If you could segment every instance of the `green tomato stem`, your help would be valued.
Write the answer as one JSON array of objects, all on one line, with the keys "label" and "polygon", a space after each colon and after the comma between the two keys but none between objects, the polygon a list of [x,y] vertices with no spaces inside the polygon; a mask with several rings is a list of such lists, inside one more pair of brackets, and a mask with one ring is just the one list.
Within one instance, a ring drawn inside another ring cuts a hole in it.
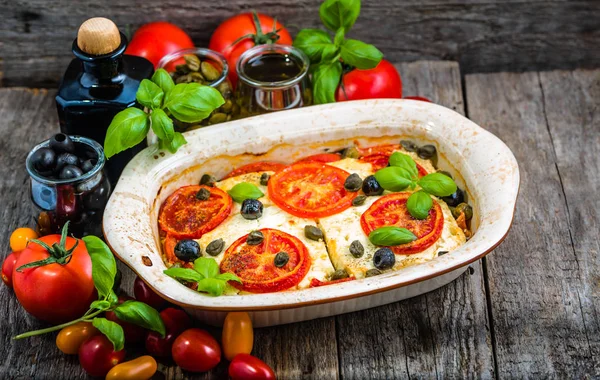
[{"label": "green tomato stem", "polygon": [[96,316],[106,310],[100,310],[88,315],[88,313],[82,317],[75,320],[58,325],[50,327],[44,329],[36,330],[17,335],[17,336],[13,337],[13,340],[17,340],[48,333],[56,331],[61,329],[75,324],[79,322],[89,322]]}]

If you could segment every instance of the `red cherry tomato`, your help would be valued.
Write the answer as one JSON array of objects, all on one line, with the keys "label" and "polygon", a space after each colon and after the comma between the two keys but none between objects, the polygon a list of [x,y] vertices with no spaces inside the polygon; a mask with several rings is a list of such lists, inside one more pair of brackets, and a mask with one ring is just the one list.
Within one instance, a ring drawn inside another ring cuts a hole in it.
[{"label": "red cherry tomato", "polygon": [[103,335],[95,335],[87,340],[80,346],[78,355],[81,367],[91,376],[98,377],[104,377],[113,367],[122,362],[125,356],[125,350],[122,350],[115,352],[112,343]]},{"label": "red cherry tomato", "polygon": [[12,279],[12,275],[15,264],[19,256],[20,252],[11,252],[5,259],[2,265],[2,269],[1,274],[2,280],[9,288],[13,288]]},{"label": "red cherry tomato", "polygon": [[[124,329],[125,343],[135,343],[140,342],[145,339],[146,334],[146,330],[143,328],[134,324],[128,322],[122,321],[117,317],[114,311],[110,311],[105,313],[105,318],[118,324]],[[128,300],[132,300],[133,298],[126,296],[119,296],[119,304],[120,304]]]},{"label": "red cherry tomato", "polygon": [[402,82],[399,74],[393,65],[388,60],[382,60],[376,68],[365,70],[355,69],[342,76],[342,85],[339,86],[336,95],[336,101],[384,98],[402,98]]},{"label": "red cherry tomato", "polygon": [[187,48],[193,48],[194,45],[191,39],[182,29],[175,25],[167,22],[154,22],[143,25],[136,31],[127,48],[125,54],[133,55],[143,57],[147,59],[157,68],[160,60],[165,56],[171,53]]},{"label": "red cherry tomato", "polygon": [[263,361],[251,355],[242,353],[235,356],[235,357],[231,362],[229,366],[229,375],[231,380],[272,380],[276,379],[274,371]]},{"label": "red cherry tomato", "polygon": [[158,333],[151,331],[148,332],[145,343],[146,349],[152,356],[164,358],[170,357],[173,343],[178,336],[184,331],[191,327],[192,323],[188,315],[182,310],[174,308],[167,308],[160,313],[161,318],[165,324],[166,334],[163,339]]},{"label": "red cherry tomato", "polygon": [[432,101],[427,98],[419,96],[405,96],[404,99],[415,100],[427,102],[431,102]]},{"label": "red cherry tomato", "polygon": [[134,284],[134,295],[137,300],[141,302],[145,303],[154,308],[158,310],[161,310],[167,306],[168,302],[157,294],[140,278],[136,277]]},{"label": "red cherry tomato", "polygon": [[172,348],[172,355],[176,364],[184,370],[192,372],[205,372],[210,370],[216,366],[221,360],[221,350],[218,343],[207,331],[196,328],[192,328],[183,332],[175,341]]}]

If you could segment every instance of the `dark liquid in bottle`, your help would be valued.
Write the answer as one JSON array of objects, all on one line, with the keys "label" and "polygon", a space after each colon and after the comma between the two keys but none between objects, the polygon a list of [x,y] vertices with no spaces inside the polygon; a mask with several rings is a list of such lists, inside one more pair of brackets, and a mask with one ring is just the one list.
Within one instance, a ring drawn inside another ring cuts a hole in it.
[{"label": "dark liquid in bottle", "polygon": [[275,53],[261,55],[250,60],[244,65],[244,71],[248,77],[257,81],[266,82],[276,82],[288,80],[297,77],[303,70],[302,62],[300,62],[294,57],[287,54]]}]

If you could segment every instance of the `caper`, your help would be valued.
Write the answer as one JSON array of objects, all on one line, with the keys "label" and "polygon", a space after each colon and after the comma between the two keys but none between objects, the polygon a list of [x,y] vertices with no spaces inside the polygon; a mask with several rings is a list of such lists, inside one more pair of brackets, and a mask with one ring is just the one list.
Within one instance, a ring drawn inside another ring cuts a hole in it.
[{"label": "caper", "polygon": [[306,225],[304,228],[304,232],[306,237],[311,240],[317,241],[322,240],[324,239],[324,235],[322,231],[322,230],[315,226],[310,225]]},{"label": "caper", "polygon": [[365,276],[366,277],[371,277],[376,276],[382,274],[382,272],[380,270],[376,269],[370,269],[366,271]]},{"label": "caper", "polygon": [[212,124],[216,124],[221,123],[226,121],[227,115],[224,113],[213,113],[209,119],[209,123]]},{"label": "caper", "polygon": [[175,79],[175,82],[176,84],[187,83],[191,82],[191,77],[187,74],[180,76]]},{"label": "caper", "polygon": [[330,280],[335,281],[333,280],[338,280],[346,278],[350,277],[349,276],[349,274],[343,269],[338,269],[331,275]]},{"label": "caper", "polygon": [[356,240],[355,240],[349,245],[349,250],[353,257],[358,258],[362,257],[364,253],[364,248],[360,241]]},{"label": "caper", "polygon": [[270,175],[267,173],[262,173],[260,179],[260,184],[264,186],[267,186],[268,184],[269,178],[270,180]]},{"label": "caper", "polygon": [[367,197],[364,195],[360,195],[358,196],[352,200],[352,205],[354,206],[358,206],[363,205]]},{"label": "caper", "polygon": [[264,236],[262,232],[260,231],[254,230],[256,231],[252,231],[248,234],[246,242],[248,245],[252,245],[252,246],[261,244],[264,240]]},{"label": "caper", "polygon": [[433,145],[425,145],[418,148],[417,151],[418,156],[423,159],[432,159],[437,153],[436,147]]},{"label": "caper", "polygon": [[201,63],[200,67],[201,71],[205,78],[209,81],[214,81],[219,78],[221,74],[213,65],[208,62],[205,61]]},{"label": "caper", "polygon": [[210,191],[205,188],[201,188],[196,194],[196,199],[200,200],[205,201],[209,199],[211,194]]},{"label": "caper", "polygon": [[284,266],[288,263],[289,259],[289,255],[285,252],[282,251],[277,253],[274,259],[274,265],[279,268],[283,267]]},{"label": "caper", "polygon": [[214,240],[207,245],[205,249],[206,253],[211,256],[216,256],[220,253],[221,253],[224,247],[225,243],[223,239],[216,239],[218,240]]},{"label": "caper", "polygon": [[357,158],[360,156],[360,152],[358,150],[355,146],[350,146],[352,147],[345,148],[342,152],[342,156],[345,158]]},{"label": "caper", "polygon": [[233,104],[231,100],[227,100],[221,107],[221,109],[223,112],[228,114],[232,112],[231,111],[233,106]]},{"label": "caper", "polygon": [[188,68],[192,71],[198,71],[200,68],[200,60],[197,56],[192,54],[187,54],[189,55],[184,55],[184,59]]},{"label": "caper", "polygon": [[413,152],[417,151],[418,147],[415,143],[409,140],[401,140],[400,143],[401,145],[404,149],[405,150],[409,152]]},{"label": "caper", "polygon": [[461,203],[456,206],[452,212],[454,217],[456,218],[460,217],[460,213],[464,213],[466,221],[472,219],[473,215],[473,210],[471,206],[469,204],[465,203]]},{"label": "caper", "polygon": [[216,181],[216,178],[209,174],[203,174],[200,180],[200,185],[204,185],[213,187]]},{"label": "caper", "polygon": [[352,174],[346,178],[346,180],[344,184],[345,189],[352,192],[356,192],[360,190],[362,186],[363,182],[359,175],[355,173]]},{"label": "caper", "polygon": [[189,74],[190,79],[194,82],[203,84],[205,83],[205,79],[200,72],[193,72]]},{"label": "caper", "polygon": [[188,68],[187,64],[182,64],[180,65],[176,65],[175,69],[178,74],[186,74],[190,72],[189,67]]},{"label": "caper", "polygon": [[440,251],[437,252],[438,256],[441,256],[446,254],[450,252],[448,251],[442,251],[444,250]]}]

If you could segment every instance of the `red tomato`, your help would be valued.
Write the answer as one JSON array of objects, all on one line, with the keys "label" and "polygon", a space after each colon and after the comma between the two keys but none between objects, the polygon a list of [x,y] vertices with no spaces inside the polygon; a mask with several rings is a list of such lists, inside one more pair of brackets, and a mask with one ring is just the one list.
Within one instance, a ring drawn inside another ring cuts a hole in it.
[{"label": "red tomato", "polygon": [[[401,145],[393,144],[382,145],[374,146],[366,148],[358,148],[361,155],[360,160],[364,162],[368,162],[372,164],[372,170],[376,171],[388,166],[390,155],[396,151],[402,151],[403,149]],[[420,165],[416,163],[417,168],[419,177],[423,177],[429,173]]]},{"label": "red tomato", "polygon": [[228,372],[231,380],[275,380],[276,378],[274,371],[263,361],[251,355],[242,353],[237,355],[230,363]]},{"label": "red tomato", "polygon": [[165,56],[171,53],[187,48],[193,48],[194,45],[190,37],[181,29],[176,25],[163,21],[145,24],[136,31],[127,48],[125,54],[133,55],[143,57],[147,59],[157,68],[160,60]]},{"label": "red tomato", "polygon": [[[212,34],[209,44],[209,49],[222,53],[228,61],[229,69],[229,78],[233,86],[235,87],[237,80],[236,64],[241,54],[247,50],[255,46],[255,39],[248,35],[254,35],[259,39],[258,43],[263,44],[269,41],[285,45],[292,45],[292,39],[289,33],[281,23],[277,22],[273,30],[274,19],[264,14],[257,14],[262,32],[262,36],[258,31],[252,13],[243,13],[232,17],[222,22]],[[278,38],[272,33],[276,31]],[[246,36],[246,38],[239,39]]]},{"label": "red tomato", "polygon": [[296,162],[296,163],[305,162],[317,162],[326,163],[338,161],[342,159],[341,155],[337,153],[324,153],[320,154],[317,154],[306,157],[303,158],[297,161]]},{"label": "red tomato", "polygon": [[[88,310],[90,303],[96,299],[96,293],[92,278],[92,263],[84,242],[80,239],[67,264],[62,265],[56,263],[24,269],[20,272],[16,269],[26,264],[36,261],[47,259],[50,255],[48,251],[40,245],[34,242],[30,242],[25,250],[21,252],[14,266],[12,278],[14,290],[17,298],[25,310],[37,318],[55,324],[63,323],[79,318]],[[38,239],[51,247],[55,244],[59,244],[61,236],[57,234],[46,236]],[[65,249],[70,249],[75,245],[77,238],[66,237]]]},{"label": "red tomato", "polygon": [[165,324],[166,332],[164,339],[157,333],[153,331],[149,331],[147,335],[145,345],[148,352],[153,356],[165,358],[171,356],[171,349],[174,341],[182,332],[191,327],[192,323],[188,315],[182,310],[174,308],[167,308],[160,313],[161,318]]},{"label": "red tomato", "polygon": [[2,265],[2,269],[1,274],[2,280],[7,286],[11,288],[13,287],[12,280],[12,275],[15,264],[19,256],[20,252],[11,252],[5,259]]},{"label": "red tomato", "polygon": [[364,70],[355,69],[342,76],[342,82],[343,86],[338,87],[336,95],[336,101],[384,98],[402,98],[402,82],[400,76],[394,66],[388,60],[382,60],[376,68]]},{"label": "red tomato", "polygon": [[431,102],[432,101],[427,98],[419,96],[405,96],[404,99],[415,100],[427,102]]},{"label": "red tomato", "polygon": [[168,302],[157,294],[140,278],[136,277],[134,284],[134,294],[135,298],[139,301],[147,304],[155,309],[160,310],[167,306]]},{"label": "red tomato", "polygon": [[318,287],[325,286],[338,283],[346,282],[350,281],[355,280],[355,279],[354,275],[350,277],[334,280],[326,281],[322,281],[315,278],[311,279],[310,285],[311,289],[313,287]]},{"label": "red tomato", "polygon": [[[140,342],[145,339],[146,334],[146,330],[143,328],[134,324],[128,322],[122,321],[117,317],[114,311],[110,311],[105,313],[105,318],[118,324],[124,329],[125,343],[135,343]],[[119,304],[120,304],[128,300],[133,300],[133,298],[126,296],[119,296]]]},{"label": "red tomato", "polygon": [[176,364],[184,370],[192,372],[205,372],[210,370],[216,366],[221,360],[221,350],[217,341],[206,331],[196,328],[192,328],[183,332],[175,341],[172,348],[172,355]]},{"label": "red tomato", "polygon": [[78,355],[81,367],[91,376],[98,377],[104,377],[110,370],[112,368],[123,361],[126,351],[122,350],[115,352],[113,345],[104,335],[95,335],[87,340],[80,346]]},{"label": "red tomato", "polygon": [[286,167],[287,165],[281,163],[264,161],[265,162],[257,162],[244,165],[235,169],[224,177],[223,179],[225,179],[249,173],[263,172],[267,171],[271,171],[276,172]]}]

